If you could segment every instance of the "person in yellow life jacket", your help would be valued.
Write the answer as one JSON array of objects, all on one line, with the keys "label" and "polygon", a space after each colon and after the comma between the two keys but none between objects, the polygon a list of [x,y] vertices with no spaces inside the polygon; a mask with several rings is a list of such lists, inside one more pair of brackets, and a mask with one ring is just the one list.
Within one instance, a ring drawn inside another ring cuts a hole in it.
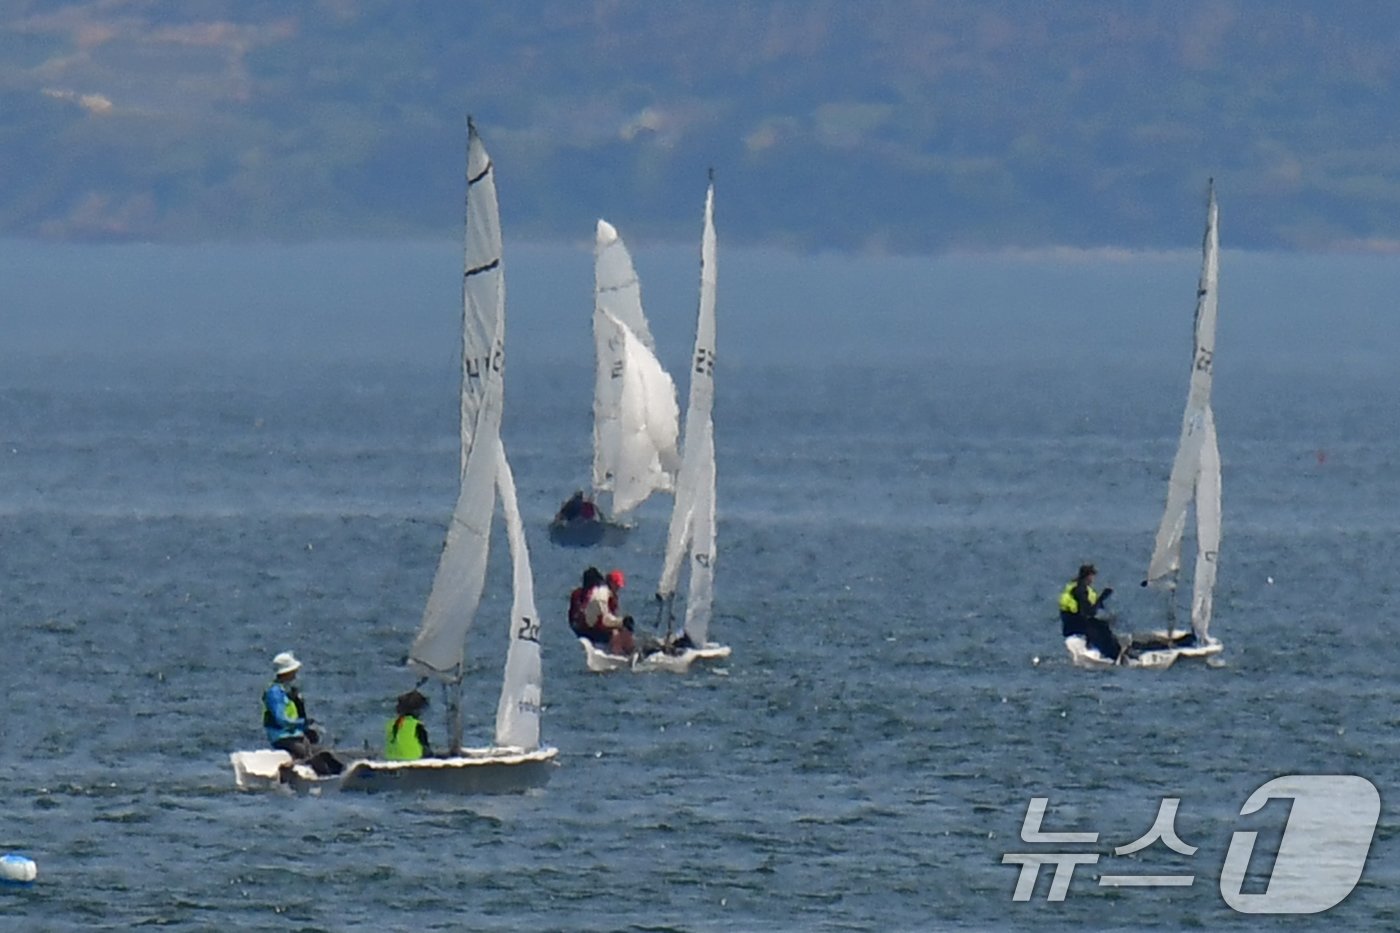
[{"label": "person in yellow life jacket", "polygon": [[1076,578],[1065,585],[1059,596],[1059,606],[1063,637],[1079,635],[1103,657],[1116,662],[1124,651],[1107,620],[1099,618],[1098,614],[1104,602],[1114,592],[1110,586],[1101,593],[1096,592],[1093,586],[1097,569],[1091,564],[1080,565]]},{"label": "person in yellow life jacket", "polygon": [[428,698],[415,689],[398,697],[396,709],[397,716],[386,725],[385,758],[392,761],[411,760],[433,756],[426,728],[417,716],[428,706]]}]

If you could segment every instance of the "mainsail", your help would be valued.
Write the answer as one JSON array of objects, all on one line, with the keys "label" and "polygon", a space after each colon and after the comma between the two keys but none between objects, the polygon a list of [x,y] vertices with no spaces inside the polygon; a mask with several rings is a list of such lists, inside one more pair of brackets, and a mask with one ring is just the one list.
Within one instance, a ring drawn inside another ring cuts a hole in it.
[{"label": "mainsail", "polygon": [[642,307],[639,283],[630,256],[616,229],[599,219],[596,233],[594,334],[597,359],[594,410],[594,456],[592,481],[595,493],[611,491],[614,517],[632,510],[656,490],[671,491],[679,461],[677,442],[679,415],[674,384],[657,359]]},{"label": "mainsail", "polygon": [[1203,243],[1203,260],[1195,315],[1192,371],[1180,439],[1170,478],[1167,501],[1157,533],[1145,583],[1167,589],[1170,606],[1174,606],[1174,595],[1180,570],[1182,541],[1189,507],[1195,501],[1198,551],[1195,569],[1191,619],[1193,629],[1202,640],[1209,633],[1220,533],[1220,465],[1211,400],[1217,307],[1218,255],[1217,206],[1212,182],[1208,195],[1207,223]]},{"label": "mainsail", "polygon": [[511,614],[510,642],[496,727],[496,744],[532,748],[539,744],[540,660],[531,571],[511,471],[499,436],[503,399],[504,339],[504,285],[499,214],[492,164],[474,127],[469,120],[460,427],[461,486],[419,632],[409,651],[408,664],[420,672],[457,686],[449,712],[452,749],[461,748],[460,690],[466,637],[474,621],[483,593],[495,501],[499,493],[505,514],[513,568],[514,601]]},{"label": "mainsail", "polygon": [[712,180],[707,191],[702,239],[700,295],[685,424],[684,449],[659,586],[658,594],[668,605],[676,593],[682,562],[690,556],[690,576],[684,630],[695,645],[704,645],[711,619],[716,545],[715,498],[715,456],[712,415],[714,392],[716,271],[716,238],[713,220],[714,188]]}]

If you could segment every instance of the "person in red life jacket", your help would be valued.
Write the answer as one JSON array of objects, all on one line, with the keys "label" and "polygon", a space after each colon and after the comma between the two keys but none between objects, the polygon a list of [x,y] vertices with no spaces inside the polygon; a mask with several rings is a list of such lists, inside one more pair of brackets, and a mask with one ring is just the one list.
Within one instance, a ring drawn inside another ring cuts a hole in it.
[{"label": "person in red life jacket", "polygon": [[598,517],[597,507],[592,501],[588,499],[582,490],[577,490],[561,507],[555,518],[555,522],[569,523],[576,520],[591,521]]},{"label": "person in red life jacket", "polygon": [[[617,615],[617,596],[604,580],[589,591],[588,600],[584,605],[584,619],[593,640],[605,634],[608,639],[608,652],[614,654],[630,654],[638,648],[631,635],[631,615]],[[621,580],[623,574],[616,574]]]},{"label": "person in red life jacket", "polygon": [[587,619],[586,609],[591,595],[595,588],[605,585],[605,579],[597,567],[589,567],[583,572],[581,584],[571,592],[568,614],[568,621],[571,629],[577,636],[588,639],[601,647],[606,647],[611,639],[611,633],[605,629],[592,626]]}]

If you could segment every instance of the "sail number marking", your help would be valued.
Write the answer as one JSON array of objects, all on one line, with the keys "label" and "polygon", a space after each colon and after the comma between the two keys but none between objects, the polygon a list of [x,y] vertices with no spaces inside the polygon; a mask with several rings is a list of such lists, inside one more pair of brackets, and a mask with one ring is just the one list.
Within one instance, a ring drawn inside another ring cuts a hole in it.
[{"label": "sail number marking", "polygon": [[502,373],[504,362],[504,352],[502,347],[498,346],[488,355],[464,358],[464,374],[469,379],[480,379],[485,372],[492,372],[498,374]]},{"label": "sail number marking", "polygon": [[695,362],[695,373],[713,377],[713,373],[715,358],[715,351],[702,347],[696,349]]},{"label": "sail number marking", "polygon": [[538,620],[534,620],[528,617],[523,617],[520,621],[520,625],[516,632],[516,637],[519,640],[530,641],[537,643],[539,642],[539,625]]}]

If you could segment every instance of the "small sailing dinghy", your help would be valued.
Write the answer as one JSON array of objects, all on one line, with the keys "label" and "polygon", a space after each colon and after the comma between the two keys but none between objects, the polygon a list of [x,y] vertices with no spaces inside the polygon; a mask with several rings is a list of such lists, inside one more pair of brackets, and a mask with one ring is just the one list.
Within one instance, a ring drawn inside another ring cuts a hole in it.
[{"label": "small sailing dinghy", "polygon": [[[712,177],[707,190],[702,236],[700,293],[685,426],[684,447],[657,596],[667,637],[632,657],[611,654],[585,638],[580,638],[589,671],[602,672],[629,667],[637,671],[660,670],[684,673],[697,660],[721,659],[730,656],[731,647],[707,640],[713,607],[714,567],[716,553],[715,456],[712,412],[714,393],[716,270],[716,237],[713,219],[714,187]],[[688,561],[690,570],[684,625],[678,632],[674,627],[674,601],[683,563]]]},{"label": "small sailing dinghy", "polygon": [[[679,414],[674,383],[660,364],[642,306],[640,285],[630,254],[614,226],[600,219],[597,224],[595,242],[595,296],[593,320],[596,357],[594,408],[594,451],[591,498],[579,491],[562,505],[549,527],[550,540],[561,546],[622,545],[631,527],[625,517],[656,491],[672,492],[680,458],[677,449]],[[610,516],[601,503],[610,494]]]},{"label": "small sailing dinghy", "polygon": [[[503,404],[504,334],[504,290],[500,223],[492,162],[469,119],[460,437],[460,488],[421,625],[408,654],[410,668],[446,686],[449,745],[446,757],[391,761],[368,758],[352,761],[339,777],[319,777],[303,765],[279,767],[273,776],[300,789],[332,782],[341,790],[428,790],[461,793],[517,792],[545,783],[554,767],[558,749],[540,745],[541,657],[532,575],[513,477],[499,433]],[[476,748],[463,748],[461,699],[465,665],[465,641],[479,608],[484,588],[496,499],[500,498],[512,562],[513,599],[503,683],[497,707],[493,745]],[[252,776],[234,764],[241,785]]]},{"label": "small sailing dinghy", "polygon": [[[1162,669],[1183,658],[1211,658],[1224,650],[1221,641],[1210,634],[1221,529],[1221,469],[1211,398],[1217,310],[1218,259],[1218,212],[1212,180],[1208,190],[1207,219],[1195,317],[1191,376],[1179,443],[1170,477],[1167,499],[1143,585],[1165,591],[1167,620],[1165,628],[1133,637],[1133,655],[1126,660],[1127,666]],[[1196,521],[1196,555],[1189,629],[1176,622],[1176,595],[1187,514],[1194,500]],[[1079,635],[1065,639],[1072,663],[1081,667],[1111,667],[1115,664],[1087,646]]]}]

